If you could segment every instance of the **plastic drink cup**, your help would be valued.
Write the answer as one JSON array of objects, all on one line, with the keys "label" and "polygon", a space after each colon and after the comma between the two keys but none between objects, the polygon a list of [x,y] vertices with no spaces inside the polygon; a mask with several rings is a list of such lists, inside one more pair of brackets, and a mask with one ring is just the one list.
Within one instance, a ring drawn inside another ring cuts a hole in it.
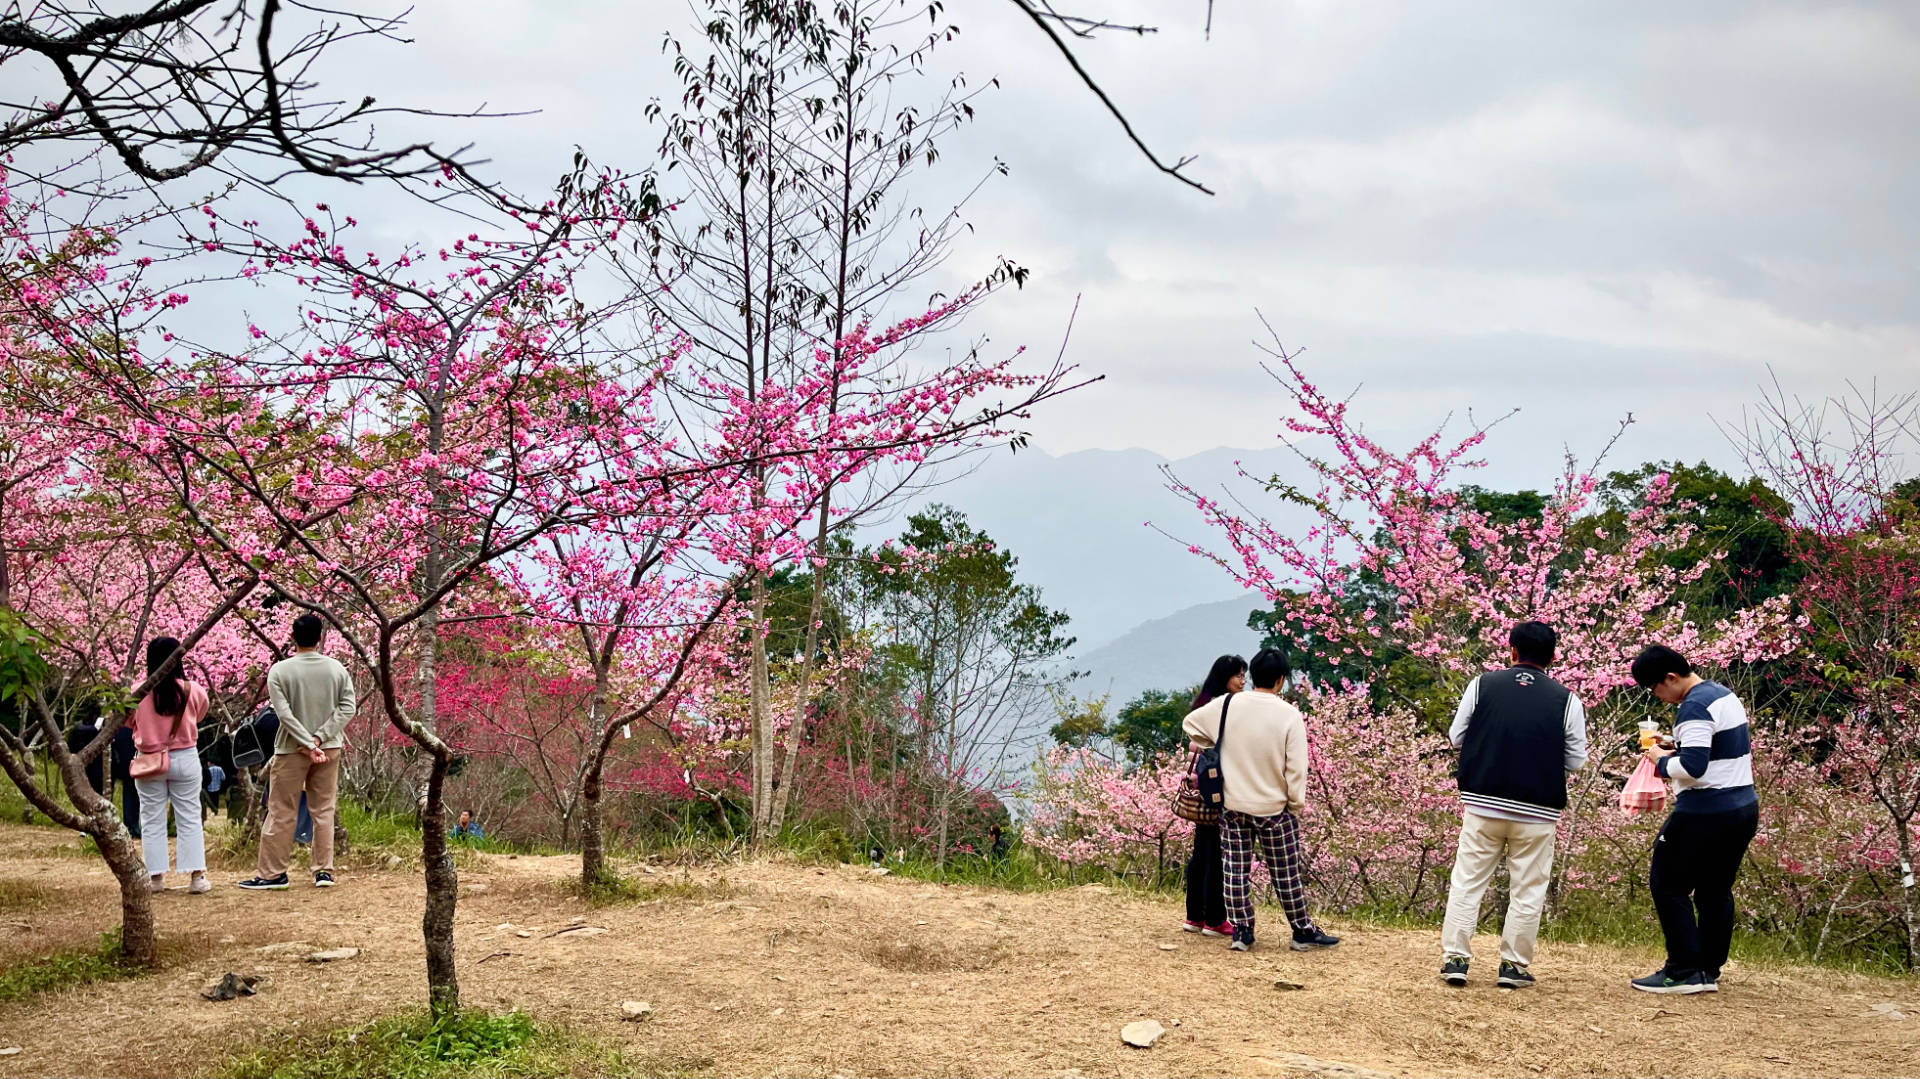
[{"label": "plastic drink cup", "polygon": [[1660,739],[1658,724],[1654,720],[1647,719],[1639,722],[1638,727],[1640,745],[1643,751],[1657,745]]}]

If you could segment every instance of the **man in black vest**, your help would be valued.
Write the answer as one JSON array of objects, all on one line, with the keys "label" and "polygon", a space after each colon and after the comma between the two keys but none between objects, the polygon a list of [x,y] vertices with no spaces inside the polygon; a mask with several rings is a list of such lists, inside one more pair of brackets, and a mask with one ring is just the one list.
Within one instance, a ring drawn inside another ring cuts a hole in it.
[{"label": "man in black vest", "polygon": [[1529,621],[1514,626],[1509,637],[1513,666],[1479,676],[1469,685],[1457,709],[1449,737],[1459,752],[1457,776],[1464,814],[1443,929],[1443,979],[1451,985],[1466,985],[1472,937],[1484,893],[1504,857],[1511,882],[1498,985],[1518,990],[1535,984],[1530,969],[1550,874],[1558,819],[1567,802],[1566,775],[1584,766],[1587,756],[1586,717],[1579,697],[1545,673],[1556,657],[1557,633],[1544,623]]}]

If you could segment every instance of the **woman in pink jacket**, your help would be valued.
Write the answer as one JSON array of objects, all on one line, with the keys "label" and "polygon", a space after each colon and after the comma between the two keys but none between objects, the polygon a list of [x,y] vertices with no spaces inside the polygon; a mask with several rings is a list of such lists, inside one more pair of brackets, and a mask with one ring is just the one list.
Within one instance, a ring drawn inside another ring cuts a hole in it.
[{"label": "woman in pink jacket", "polygon": [[[201,769],[196,747],[199,722],[209,709],[206,688],[180,678],[178,664],[139,701],[130,722],[136,749],[143,755],[165,752],[168,757],[166,770],[134,779],[140,803],[142,849],[154,893],[163,891],[169,862],[167,808],[172,803],[177,843],[177,870],[191,875],[189,893],[198,894],[211,890],[207,879],[201,808]],[[150,640],[145,657],[151,675],[180,647],[175,638],[161,637]]]}]

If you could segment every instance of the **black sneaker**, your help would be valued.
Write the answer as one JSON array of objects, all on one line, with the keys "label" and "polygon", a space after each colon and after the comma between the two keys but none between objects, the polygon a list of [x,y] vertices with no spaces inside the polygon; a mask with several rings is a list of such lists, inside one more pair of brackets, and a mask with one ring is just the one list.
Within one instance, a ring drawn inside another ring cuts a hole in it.
[{"label": "black sneaker", "polygon": [[283,873],[275,877],[268,878],[257,876],[237,882],[237,887],[247,890],[286,890],[291,886],[287,874]]},{"label": "black sneaker", "polygon": [[1511,989],[1521,989],[1531,987],[1535,984],[1535,979],[1526,968],[1503,960],[1500,966],[1497,981],[1499,987]]},{"label": "black sneaker", "polygon": [[335,880],[331,871],[325,870],[318,870],[313,873],[314,879],[314,886],[318,888],[329,888],[335,886]]},{"label": "black sneaker", "polygon": [[1650,993],[1674,995],[1689,995],[1717,991],[1717,985],[1710,987],[1703,975],[1697,972],[1681,977],[1675,977],[1664,967],[1652,974],[1632,980],[1630,984],[1634,989]]},{"label": "black sneaker", "polygon": [[1446,983],[1453,986],[1464,986],[1468,983],[1469,960],[1463,957],[1453,956],[1447,956],[1441,970],[1441,976]]},{"label": "black sneaker", "polygon": [[1232,939],[1230,945],[1231,950],[1243,952],[1250,951],[1254,942],[1254,933],[1251,926],[1236,926],[1233,931]]},{"label": "black sneaker", "polygon": [[1292,950],[1303,951],[1330,948],[1340,944],[1340,938],[1327,934],[1317,927],[1311,925],[1305,928],[1298,928],[1293,931],[1293,938],[1290,946]]},{"label": "black sneaker", "polygon": [[1702,972],[1702,979],[1705,992],[1718,992],[1719,986],[1718,987],[1719,972],[1716,971],[1712,972]]}]

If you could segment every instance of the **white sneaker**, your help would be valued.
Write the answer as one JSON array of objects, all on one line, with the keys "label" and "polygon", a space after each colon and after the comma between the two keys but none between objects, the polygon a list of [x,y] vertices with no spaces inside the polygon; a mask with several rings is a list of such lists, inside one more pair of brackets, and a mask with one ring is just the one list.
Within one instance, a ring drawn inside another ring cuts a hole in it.
[{"label": "white sneaker", "polygon": [[195,874],[192,879],[188,889],[190,894],[204,894],[211,891],[212,887],[210,882],[204,874]]},{"label": "white sneaker", "polygon": [[166,889],[165,880],[164,875],[153,875],[150,879],[150,891],[155,894],[163,893]]}]

